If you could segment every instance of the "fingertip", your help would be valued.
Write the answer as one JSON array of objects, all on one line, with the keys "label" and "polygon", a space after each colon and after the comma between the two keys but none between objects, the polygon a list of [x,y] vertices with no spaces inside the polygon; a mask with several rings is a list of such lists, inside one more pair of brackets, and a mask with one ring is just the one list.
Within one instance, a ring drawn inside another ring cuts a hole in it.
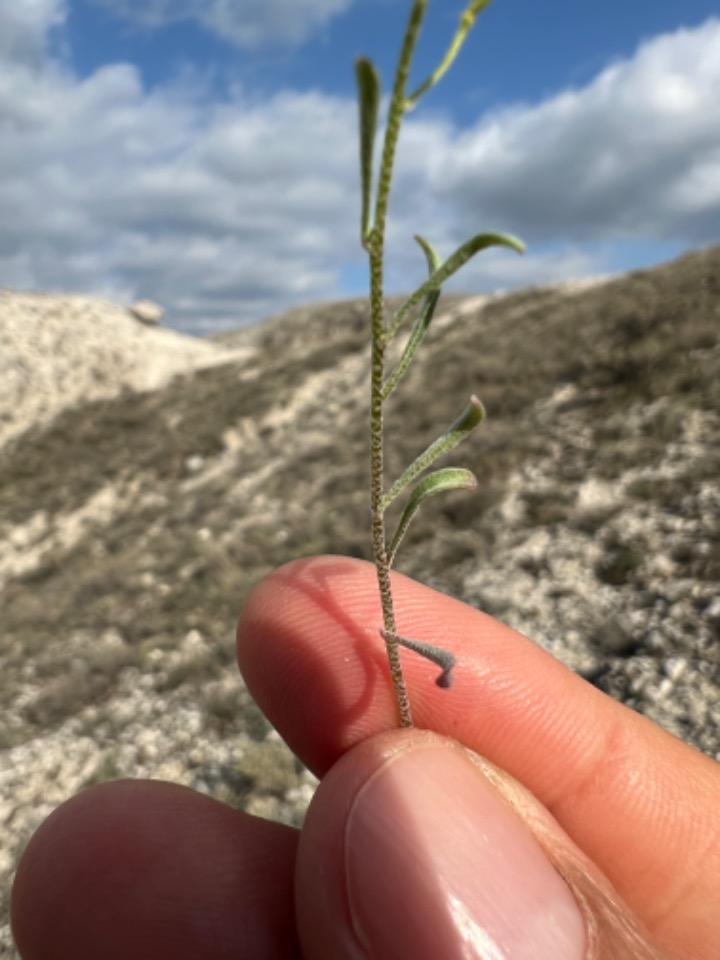
[{"label": "fingertip", "polygon": [[388,681],[386,656],[378,631],[382,619],[373,566],[361,561],[331,555],[297,560],[277,569],[257,584],[246,601],[237,629],[237,660],[245,682],[261,709],[293,750],[317,775],[322,775],[352,743],[396,724],[394,703]]},{"label": "fingertip", "polygon": [[300,939],[308,957],[411,956],[417,959],[479,955],[503,956],[583,960],[586,954],[585,922],[576,901],[534,838],[458,744],[431,733],[395,731],[364,742],[344,756],[323,781],[310,808],[298,850],[296,893]]},{"label": "fingertip", "polygon": [[[339,557],[325,556],[298,560],[275,571],[257,585],[248,600],[238,627],[238,662],[249,689],[261,709],[297,755],[320,777],[352,744],[398,726],[398,714],[381,630],[383,618],[375,569],[370,563]],[[571,675],[527,640],[489,616],[395,572],[391,575],[397,615],[404,635],[441,647],[458,661],[451,677],[438,678],[436,666],[409,650],[400,653],[416,726],[440,732],[476,746],[476,737],[501,739],[513,749],[512,729],[523,724],[530,700],[540,701],[537,708],[553,721],[556,693],[542,679],[550,673]]]},{"label": "fingertip", "polygon": [[86,790],[59,807],[34,834],[18,867],[12,894],[12,927],[23,960],[49,960],[58,956],[81,960],[172,957],[179,960],[201,957],[210,960],[252,947],[258,957],[294,956],[296,948],[292,883],[298,834],[289,828],[250,817],[183,787],[152,781],[118,781]]},{"label": "fingertip", "polygon": [[565,960],[621,956],[631,960],[660,960],[666,955],[598,870],[527,790],[460,744],[425,730],[387,732],[357,745],[340,760],[321,783],[308,812],[298,850],[295,890],[300,940],[306,956],[324,960],[411,956],[416,960],[478,956]]}]

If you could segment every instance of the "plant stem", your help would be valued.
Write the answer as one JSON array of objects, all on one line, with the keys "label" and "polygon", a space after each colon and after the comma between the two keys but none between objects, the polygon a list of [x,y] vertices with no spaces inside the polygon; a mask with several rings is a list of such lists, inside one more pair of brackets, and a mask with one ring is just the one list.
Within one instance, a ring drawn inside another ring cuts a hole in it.
[{"label": "plant stem", "polygon": [[[450,428],[413,461],[384,494],[384,450],[383,405],[413,360],[431,321],[443,283],[481,249],[501,245],[523,252],[523,243],[509,234],[481,233],[462,244],[444,263],[427,239],[415,237],[427,258],[429,278],[410,295],[390,319],[385,318],[384,289],[384,260],[386,224],[394,163],[403,117],[424,93],[433,87],[452,64],[478,15],[491,0],[468,0],[455,35],[438,68],[408,98],[407,85],[416,45],[429,0],[413,0],[396,70],[386,124],[372,219],[373,163],[378,107],[381,98],[380,77],[372,61],[361,56],[355,63],[358,90],[361,191],[361,241],[369,256],[372,342],[370,414],[371,520],[372,546],[381,603],[384,628],[380,632],[385,641],[400,725],[412,727],[411,709],[400,658],[399,644],[439,665],[443,671],[436,681],[440,687],[450,686],[454,656],[433,644],[402,636],[397,632],[390,572],[395,552],[418,508],[426,498],[445,491],[477,485],[473,473],[460,467],[436,470],[415,483],[436,459],[453,449],[483,417],[483,409],[476,397]],[[424,298],[424,307],[418,316],[399,360],[387,379],[385,375],[385,354],[403,322]],[[387,506],[409,484],[413,486],[388,550],[384,517]]]},{"label": "plant stem", "polygon": [[412,719],[408,693],[402,672],[393,603],[384,518],[383,449],[383,393],[385,344],[384,339],[383,270],[383,235],[377,230],[377,219],[371,235],[370,254],[372,332],[370,432],[371,460],[371,508],[373,553],[383,614],[384,636],[401,727],[412,727]]},{"label": "plant stem", "polygon": [[406,89],[412,58],[428,0],[414,0],[398,62],[388,115],[380,168],[373,226],[368,237],[367,247],[370,261],[370,296],[372,320],[371,396],[370,407],[372,544],[383,615],[385,641],[400,723],[404,728],[413,725],[407,688],[403,676],[398,645],[385,531],[383,496],[383,393],[385,346],[383,271],[385,231],[393,167],[402,118],[405,111]]},{"label": "plant stem", "polygon": [[412,727],[412,719],[408,694],[401,667],[390,577],[390,568],[386,543],[383,502],[383,419],[382,406],[383,360],[384,348],[382,336],[373,336],[371,388],[371,504],[373,553],[383,614],[384,636],[401,727]]}]

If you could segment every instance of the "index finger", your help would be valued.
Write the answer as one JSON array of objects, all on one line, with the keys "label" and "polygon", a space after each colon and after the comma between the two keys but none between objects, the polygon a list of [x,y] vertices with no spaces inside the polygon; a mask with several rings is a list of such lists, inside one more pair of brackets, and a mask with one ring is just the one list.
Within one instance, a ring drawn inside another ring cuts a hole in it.
[{"label": "index finger", "polygon": [[[450,736],[486,757],[530,789],[572,838],[607,875],[632,908],[658,933],[682,914],[698,928],[714,922],[717,877],[720,873],[720,837],[715,817],[720,801],[718,765],[585,682],[533,643],[487,615],[399,575],[394,575],[393,586],[401,633],[442,645],[457,656],[454,686],[443,691],[433,683],[437,668],[407,650],[401,653],[416,725]],[[383,642],[378,633],[382,620],[374,568],[357,560],[323,557],[298,561],[278,570],[254,589],[238,628],[238,661],[253,696],[296,754],[320,776],[349,748],[367,737],[398,725]]]}]

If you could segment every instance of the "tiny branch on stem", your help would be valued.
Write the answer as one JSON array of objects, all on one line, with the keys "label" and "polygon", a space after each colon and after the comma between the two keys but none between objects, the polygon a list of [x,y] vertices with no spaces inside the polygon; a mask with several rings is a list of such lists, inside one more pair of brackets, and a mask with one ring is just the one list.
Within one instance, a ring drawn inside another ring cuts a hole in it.
[{"label": "tiny branch on stem", "polygon": [[505,246],[522,253],[525,249],[524,244],[517,238],[509,234],[493,233],[484,233],[475,236],[463,244],[442,264],[430,276],[405,302],[395,315],[385,334],[386,344],[391,341],[402,323],[407,317],[412,309],[431,291],[440,289],[443,283],[456,272],[478,252],[492,246]]},{"label": "tiny branch on stem", "polygon": [[[441,290],[433,290],[427,295],[423,309],[416,322],[399,362],[388,378],[383,388],[383,400],[387,399],[409,367],[428,329],[440,296]],[[416,240],[423,250],[426,256],[430,276],[439,268],[441,262],[439,256],[429,242],[420,236],[415,236]]]},{"label": "tiny branch on stem", "polygon": [[452,671],[456,664],[456,659],[454,655],[437,646],[397,634],[388,635],[387,631],[381,630],[381,634],[386,641],[390,637],[397,643],[420,655],[441,667],[442,671],[435,681],[438,686],[444,688],[450,687],[454,681]]},{"label": "tiny branch on stem", "polygon": [[420,98],[440,80],[448,70],[456,58],[470,31],[479,13],[488,6],[491,0],[473,0],[461,15],[459,26],[442,61],[435,70],[406,100],[405,107],[408,111],[414,108]]}]

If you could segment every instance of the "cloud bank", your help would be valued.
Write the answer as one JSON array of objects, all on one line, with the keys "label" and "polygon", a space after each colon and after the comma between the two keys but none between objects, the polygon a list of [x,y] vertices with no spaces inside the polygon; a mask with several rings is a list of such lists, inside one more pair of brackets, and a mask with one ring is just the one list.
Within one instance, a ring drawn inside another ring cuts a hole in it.
[{"label": "cloud bank", "polygon": [[143,27],[152,29],[184,21],[191,21],[213,34],[241,48],[256,49],[262,46],[299,43],[334,16],[346,10],[354,0],[247,0],[238,3],[232,0],[92,0],[92,2],[109,10],[114,16]]},{"label": "cloud bank", "polygon": [[[234,89],[222,98],[192,81],[147,91],[135,66],[118,62],[82,79],[48,53],[48,32],[60,29],[67,11],[61,0],[0,1],[0,287],[94,292],[121,300],[150,296],[168,307],[170,324],[193,331],[239,325],[301,301],[342,295],[346,278],[363,263],[357,239],[356,109],[340,97],[286,90],[260,101],[245,89]],[[597,251],[618,242],[670,241],[691,247],[717,241],[720,206],[720,20],[709,20],[701,26],[650,39],[629,59],[609,65],[592,82],[533,105],[515,105],[479,118],[472,127],[458,130],[440,116],[408,121],[392,206],[391,251],[397,254],[390,277],[395,288],[409,288],[422,274],[423,260],[409,237],[421,231],[446,252],[480,229],[511,229],[531,244],[523,259],[507,252],[482,254],[463,277],[463,286],[491,289],[603,272],[607,263]],[[347,4],[307,1],[303,28]]]}]

